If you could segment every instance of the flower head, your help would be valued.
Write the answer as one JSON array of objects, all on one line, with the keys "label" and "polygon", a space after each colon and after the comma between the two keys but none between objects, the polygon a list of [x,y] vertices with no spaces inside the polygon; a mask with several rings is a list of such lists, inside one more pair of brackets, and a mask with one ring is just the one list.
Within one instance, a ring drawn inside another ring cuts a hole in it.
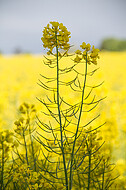
[{"label": "flower head", "polygon": [[85,48],[87,52],[88,51],[91,49],[91,45],[88,43]]},{"label": "flower head", "polygon": [[[96,47],[92,46],[92,51],[91,49],[91,45],[88,43],[87,45],[84,41],[81,46],[80,44],[80,46],[84,51],[83,50],[82,55],[85,61],[87,58],[87,63],[89,64],[93,63],[93,64],[97,65],[97,59],[99,59],[99,54],[98,56],[99,50],[100,49],[96,49],[94,48]],[[78,52],[75,54],[79,54],[79,52]]]},{"label": "flower head", "polygon": [[86,47],[86,43],[84,42],[83,41],[82,45],[79,46],[83,49],[87,48]]},{"label": "flower head", "polygon": [[76,54],[81,55],[82,53],[80,50],[76,50],[75,52]]},{"label": "flower head", "polygon": [[87,46],[85,42],[83,42],[82,45],[79,46],[84,50],[89,51],[91,48],[91,46],[88,42]]},{"label": "flower head", "polygon": [[97,63],[97,59],[99,59],[99,54],[98,56],[99,50],[100,49],[95,49],[94,45],[92,48],[92,50],[90,55],[91,59],[91,62],[96,65]]},{"label": "flower head", "polygon": [[53,21],[54,22],[50,22],[50,24],[46,24],[48,25],[44,28],[43,33],[43,37],[41,39],[43,43],[43,47],[48,49],[48,53],[49,52],[51,53],[55,47],[57,47],[61,49],[68,50],[70,47],[70,43],[69,45],[68,41],[69,43],[70,33],[65,26],[61,23],[60,23]]},{"label": "flower head", "polygon": [[83,59],[81,58],[80,58],[77,54],[74,60],[74,62],[78,63]]}]

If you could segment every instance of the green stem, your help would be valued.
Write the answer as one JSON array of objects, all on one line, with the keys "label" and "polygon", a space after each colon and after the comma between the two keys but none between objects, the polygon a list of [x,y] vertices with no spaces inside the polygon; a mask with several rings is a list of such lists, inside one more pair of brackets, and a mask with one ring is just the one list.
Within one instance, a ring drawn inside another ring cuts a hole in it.
[{"label": "green stem", "polygon": [[58,52],[57,37],[57,33],[55,33],[56,39],[56,49],[57,63],[57,100],[58,112],[60,125],[60,129],[61,141],[61,148],[63,159],[64,170],[65,176],[66,190],[68,190],[68,182],[67,171],[66,167],[65,156],[63,144],[63,140],[62,127],[61,114],[60,110],[59,95],[59,67],[58,56]]},{"label": "green stem", "polygon": [[88,178],[88,186],[87,190],[91,189],[90,188],[90,180],[91,168],[91,151],[89,149],[89,165]]},{"label": "green stem", "polygon": [[105,161],[104,163],[103,173],[102,180],[102,190],[104,189],[104,180],[105,168]]},{"label": "green stem", "polygon": [[79,116],[78,120],[77,127],[75,135],[75,138],[73,143],[73,147],[71,155],[71,159],[70,170],[69,185],[69,190],[73,189],[72,188],[72,171],[73,167],[74,153],[75,145],[78,132],[80,122],[82,113],[83,102],[85,90],[86,81],[87,73],[87,51],[86,54],[86,58],[85,71],[85,75],[83,87],[82,96],[81,104]]},{"label": "green stem", "polygon": [[26,141],[24,131],[23,129],[23,135],[25,148],[25,153],[26,151],[25,155],[27,163],[27,165],[29,165],[28,158],[28,154]]},{"label": "green stem", "polygon": [[32,152],[33,159],[34,165],[34,169],[36,172],[36,162],[34,154],[34,150],[33,141],[31,133],[30,122],[29,112],[27,110],[27,115],[29,122],[28,127],[29,125],[29,131],[31,144]]},{"label": "green stem", "polygon": [[2,165],[1,178],[1,190],[4,190],[4,184],[3,180],[4,172],[4,148],[3,137],[2,139]]},{"label": "green stem", "polygon": [[[33,140],[30,132],[30,137],[31,143],[32,153],[34,165],[34,169],[36,172],[36,162],[34,154],[34,151]],[[30,125],[29,127],[29,132],[30,130]]]}]

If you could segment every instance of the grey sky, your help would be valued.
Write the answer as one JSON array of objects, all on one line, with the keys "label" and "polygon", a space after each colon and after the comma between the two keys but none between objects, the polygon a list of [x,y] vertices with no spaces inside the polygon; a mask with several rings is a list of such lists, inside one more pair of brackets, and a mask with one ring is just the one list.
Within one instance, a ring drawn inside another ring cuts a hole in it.
[{"label": "grey sky", "polygon": [[15,48],[19,47],[24,51],[34,53],[39,53],[44,52],[42,46],[41,37],[43,28],[51,21],[56,21],[63,22],[68,29],[71,33],[71,43],[76,45],[82,43],[82,41],[88,42],[97,46],[100,46],[101,40],[107,37],[111,37],[126,38],[126,0],[0,0],[0,51],[3,53],[14,53]]}]

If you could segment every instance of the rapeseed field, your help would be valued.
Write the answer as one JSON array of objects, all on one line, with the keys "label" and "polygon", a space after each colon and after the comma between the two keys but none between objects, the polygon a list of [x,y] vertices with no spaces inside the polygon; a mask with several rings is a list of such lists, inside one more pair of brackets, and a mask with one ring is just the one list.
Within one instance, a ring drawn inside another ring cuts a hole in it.
[{"label": "rapeseed field", "polygon": [[[103,150],[105,155],[111,155],[111,162],[117,165],[115,169],[119,176],[116,180],[116,186],[111,189],[126,189],[126,147],[126,115],[125,117],[126,109],[126,73],[125,75],[126,67],[126,52],[100,52],[97,67],[98,69],[96,73],[89,82],[92,85],[97,84],[103,81],[105,82],[97,89],[95,91],[98,97],[107,97],[101,102],[100,102],[99,106],[95,111],[91,113],[91,118],[97,112],[101,114],[100,119],[97,124],[101,124],[101,121],[106,122],[106,124],[100,128],[102,136],[105,141],[106,148]],[[29,105],[34,104],[36,109],[37,114],[41,116],[41,111],[44,111],[40,102],[36,98],[42,98],[42,99],[46,96],[45,91],[37,84],[39,79],[41,78],[40,74],[47,74],[50,76],[54,75],[43,64],[43,60],[45,59],[43,55],[32,55],[14,55],[8,56],[0,55],[0,83],[1,81],[0,90],[0,131],[7,130],[12,132],[15,128],[14,122],[18,119],[19,115],[18,109],[22,103],[26,102]],[[36,170],[32,173],[26,171],[26,167],[24,164],[24,168],[20,168],[21,171],[16,173],[17,176],[22,171],[24,172],[24,179],[31,185],[29,189],[41,189],[42,187],[46,189],[44,184],[48,184],[44,180],[38,183],[38,179],[40,179],[41,173],[39,175]],[[68,91],[63,90],[62,92],[66,99],[71,101],[69,102],[78,101],[78,96],[70,94]],[[68,58],[63,64],[67,66],[71,64],[71,56],[68,61]],[[28,181],[26,173],[27,173],[31,176],[31,180]],[[14,175],[14,182],[18,184],[15,188],[19,185],[16,181],[19,176],[16,178]],[[46,120],[46,116],[42,116],[42,120]],[[66,80],[69,80],[71,76],[68,75]],[[84,119],[86,120],[88,116],[86,114]],[[25,189],[28,187],[26,186],[21,189]],[[60,189],[59,185],[57,189]]]},{"label": "rapeseed field", "polygon": [[70,33],[63,24],[53,21],[48,24],[43,30],[42,40],[43,46],[46,50],[46,55],[40,56],[29,55],[5,56],[0,57],[1,88],[0,101],[0,118],[1,122],[0,131],[0,190],[20,189],[25,190],[36,190],[55,189],[74,190],[78,189],[91,190],[126,189],[126,157],[125,153],[126,143],[125,139],[126,133],[126,126],[125,111],[126,107],[125,96],[126,91],[125,82],[126,52],[115,53],[101,52],[99,55],[99,50],[89,44],[82,42],[79,49],[70,53],[71,46],[69,43]]}]

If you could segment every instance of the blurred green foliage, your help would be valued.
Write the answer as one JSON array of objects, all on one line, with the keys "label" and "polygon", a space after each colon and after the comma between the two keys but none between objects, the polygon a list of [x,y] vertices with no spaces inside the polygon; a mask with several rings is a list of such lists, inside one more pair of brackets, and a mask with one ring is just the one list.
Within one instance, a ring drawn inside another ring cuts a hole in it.
[{"label": "blurred green foliage", "polygon": [[125,51],[126,49],[126,40],[121,40],[114,38],[108,38],[103,40],[100,48],[101,50],[114,51]]}]

